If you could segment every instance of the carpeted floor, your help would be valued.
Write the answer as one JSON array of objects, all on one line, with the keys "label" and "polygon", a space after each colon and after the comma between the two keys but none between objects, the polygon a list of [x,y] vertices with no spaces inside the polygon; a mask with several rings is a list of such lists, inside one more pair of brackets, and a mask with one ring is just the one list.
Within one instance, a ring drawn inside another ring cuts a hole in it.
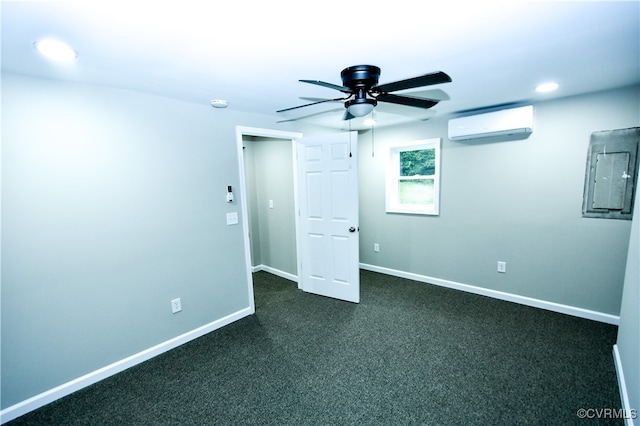
[{"label": "carpeted floor", "polygon": [[360,305],[300,292],[294,283],[264,272],[253,274],[257,313],[8,423],[11,425],[354,425],[520,425],[623,424],[622,420],[580,420],[576,413],[579,408],[621,408],[612,353],[617,327],[582,319],[362,270]]}]

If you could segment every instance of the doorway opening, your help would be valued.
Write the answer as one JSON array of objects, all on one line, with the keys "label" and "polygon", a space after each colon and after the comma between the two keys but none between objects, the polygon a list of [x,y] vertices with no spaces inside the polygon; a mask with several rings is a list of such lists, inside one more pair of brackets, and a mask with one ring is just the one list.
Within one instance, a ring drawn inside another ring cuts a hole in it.
[{"label": "doorway opening", "polygon": [[237,131],[238,152],[241,186],[240,191],[242,207],[245,245],[245,252],[250,300],[254,304],[252,272],[265,271],[295,282],[300,287],[298,278],[299,260],[297,238],[298,226],[297,187],[295,173],[295,139],[303,136],[298,133],[243,127],[238,126]]},{"label": "doorway opening", "polygon": [[243,140],[243,151],[245,166],[245,177],[247,201],[247,208],[249,219],[249,234],[252,272],[264,270],[291,280],[296,281],[297,277],[296,235],[295,224],[295,206],[293,156],[290,140],[250,136],[244,135]]}]

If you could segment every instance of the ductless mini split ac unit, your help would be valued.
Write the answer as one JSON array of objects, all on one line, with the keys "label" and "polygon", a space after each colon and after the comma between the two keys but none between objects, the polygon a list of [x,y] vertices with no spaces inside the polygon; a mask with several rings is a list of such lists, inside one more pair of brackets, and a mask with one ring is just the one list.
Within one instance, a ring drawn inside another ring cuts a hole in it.
[{"label": "ductless mini split ac unit", "polygon": [[448,135],[450,140],[457,141],[490,138],[506,138],[511,136],[514,139],[522,139],[529,136],[533,130],[533,106],[522,106],[524,107],[513,108],[456,118],[449,120],[448,127]]}]

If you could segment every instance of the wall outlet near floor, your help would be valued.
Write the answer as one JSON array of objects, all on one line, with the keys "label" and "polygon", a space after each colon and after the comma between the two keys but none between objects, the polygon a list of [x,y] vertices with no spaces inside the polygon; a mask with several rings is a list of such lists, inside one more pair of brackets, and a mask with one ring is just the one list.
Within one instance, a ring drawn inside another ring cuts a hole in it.
[{"label": "wall outlet near floor", "polygon": [[172,313],[175,313],[174,314],[181,311],[182,309],[181,303],[181,299],[179,298],[171,300],[171,303]]},{"label": "wall outlet near floor", "polygon": [[497,272],[502,273],[506,273],[506,262],[502,261],[498,261],[497,264]]},{"label": "wall outlet near floor", "polygon": [[374,243],[374,249],[373,247],[374,252],[379,252],[380,250],[379,244],[378,243]]}]

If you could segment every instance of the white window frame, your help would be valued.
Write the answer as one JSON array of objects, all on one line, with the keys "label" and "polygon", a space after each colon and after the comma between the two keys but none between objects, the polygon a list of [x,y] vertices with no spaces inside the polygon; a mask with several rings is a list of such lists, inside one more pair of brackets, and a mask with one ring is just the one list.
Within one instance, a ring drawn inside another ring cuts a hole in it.
[{"label": "white window frame", "polygon": [[[441,138],[435,138],[408,142],[390,144],[386,159],[386,213],[399,213],[429,215],[439,215],[440,183],[440,160]],[[423,179],[426,178],[433,179],[434,183],[434,201],[433,206],[426,206],[401,204],[399,198],[399,179],[406,180],[407,177],[400,177],[400,152],[406,151],[423,150],[425,149],[435,149],[435,171],[433,175],[425,176],[417,176],[408,178]]]}]

